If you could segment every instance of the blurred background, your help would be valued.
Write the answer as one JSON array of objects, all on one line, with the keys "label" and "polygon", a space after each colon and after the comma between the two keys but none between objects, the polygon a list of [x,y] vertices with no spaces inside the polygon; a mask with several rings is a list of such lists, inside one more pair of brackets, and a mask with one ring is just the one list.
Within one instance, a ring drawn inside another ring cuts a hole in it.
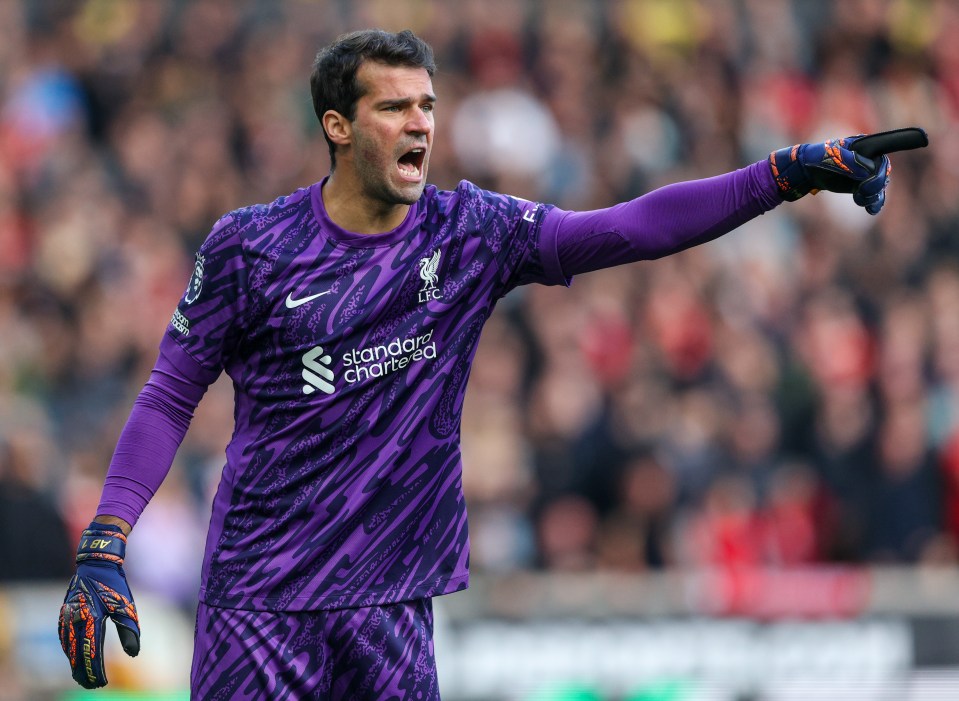
[{"label": "blurred background", "polygon": [[210,503],[232,427],[232,388],[221,381],[206,395],[166,482],[144,514],[132,538],[127,568],[145,632],[138,660],[108,650],[109,693],[80,693],[56,640],[56,620],[79,532],[92,517],[116,439],[155,358],[157,345],[192,270],[193,253],[221,213],[314,183],[328,172],[327,148],[312,112],[307,79],[316,50],[342,32],[369,26],[415,30],[436,50],[437,133],[429,180],[446,189],[467,177],[481,186],[570,209],[603,208],[668,183],[737,169],[794,143],[916,124],[928,130],[933,148],[897,155],[883,214],[871,218],[845,197],[826,194],[776,209],[723,239],[669,258],[580,276],[571,290],[529,286],[504,299],[486,328],[474,367],[462,429],[475,580],[470,591],[437,600],[436,646],[444,700],[730,701],[959,699],[959,118],[959,4],[950,0],[368,0],[6,0],[0,3],[0,624],[0,700],[186,699],[200,558]]}]

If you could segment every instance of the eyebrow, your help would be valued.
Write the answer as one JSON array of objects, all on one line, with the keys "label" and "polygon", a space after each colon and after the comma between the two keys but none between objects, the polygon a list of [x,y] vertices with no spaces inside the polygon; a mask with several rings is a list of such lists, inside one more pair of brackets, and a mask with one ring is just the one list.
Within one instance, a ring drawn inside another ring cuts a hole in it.
[{"label": "eyebrow", "polygon": [[397,106],[397,107],[410,105],[415,102],[427,102],[434,105],[437,101],[437,96],[427,93],[417,100],[409,97],[403,98],[384,99],[376,103],[376,108],[381,108]]}]

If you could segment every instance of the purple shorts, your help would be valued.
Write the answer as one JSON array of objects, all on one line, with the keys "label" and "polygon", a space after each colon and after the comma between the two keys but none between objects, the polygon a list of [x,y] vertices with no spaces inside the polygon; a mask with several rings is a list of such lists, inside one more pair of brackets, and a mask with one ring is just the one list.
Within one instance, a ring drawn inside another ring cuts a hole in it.
[{"label": "purple shorts", "polygon": [[191,698],[200,701],[240,701],[289,699],[358,700],[413,699],[417,701],[438,701],[439,695],[433,646],[433,616],[431,599],[380,606],[326,611],[294,612],[267,612],[227,609],[199,604],[191,678]]}]

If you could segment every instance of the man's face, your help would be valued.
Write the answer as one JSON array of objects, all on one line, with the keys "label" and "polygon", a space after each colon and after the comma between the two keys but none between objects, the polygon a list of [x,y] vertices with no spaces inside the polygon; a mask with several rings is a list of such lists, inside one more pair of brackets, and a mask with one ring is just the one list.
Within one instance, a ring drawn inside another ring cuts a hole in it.
[{"label": "man's face", "polygon": [[366,60],[358,69],[357,78],[366,93],[357,101],[355,118],[352,122],[352,157],[357,176],[366,194],[387,204],[413,204],[419,199],[425,186],[434,130],[433,106],[436,100],[429,75],[425,69],[386,65]]}]

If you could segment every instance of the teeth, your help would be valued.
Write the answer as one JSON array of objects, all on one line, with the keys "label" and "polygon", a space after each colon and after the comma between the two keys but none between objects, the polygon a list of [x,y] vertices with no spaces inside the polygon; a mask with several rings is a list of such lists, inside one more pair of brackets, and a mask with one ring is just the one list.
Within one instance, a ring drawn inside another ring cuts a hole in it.
[{"label": "teeth", "polygon": [[[405,176],[412,177],[420,177],[421,173],[420,167],[414,163],[408,163],[398,162],[398,168]],[[415,147],[407,153],[419,156],[425,154],[425,147]]]}]

